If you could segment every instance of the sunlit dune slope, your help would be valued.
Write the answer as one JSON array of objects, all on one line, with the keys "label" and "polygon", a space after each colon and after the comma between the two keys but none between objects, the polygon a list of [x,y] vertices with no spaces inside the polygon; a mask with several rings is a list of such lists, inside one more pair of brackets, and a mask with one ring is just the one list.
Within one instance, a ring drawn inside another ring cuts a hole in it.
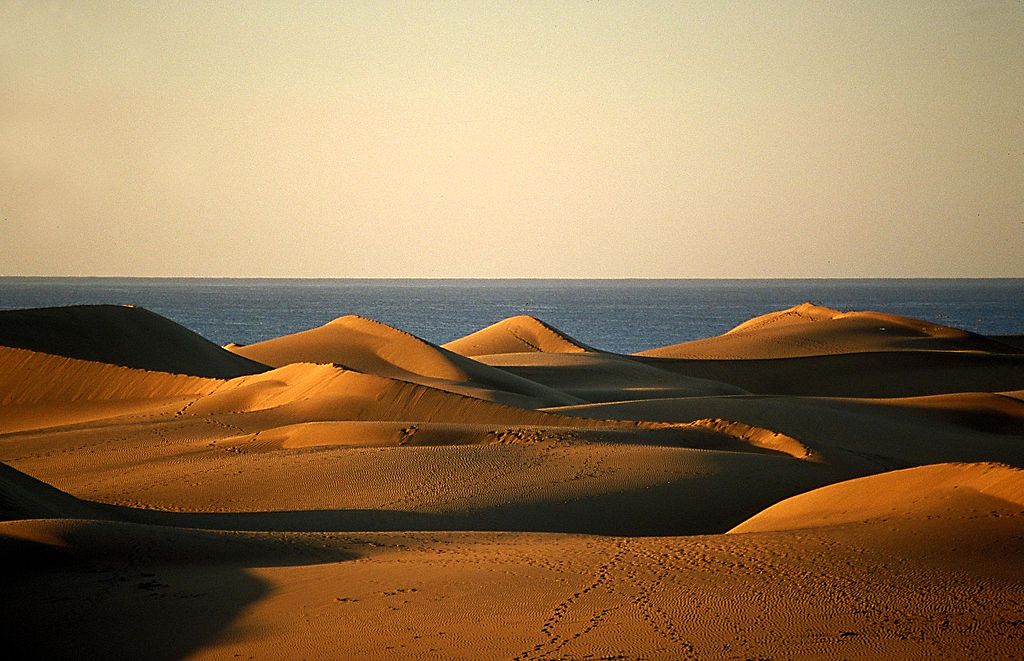
[{"label": "sunlit dune slope", "polygon": [[[767,430],[718,418],[685,421],[681,424],[577,417],[510,406],[377,375],[365,374],[333,366],[295,363],[263,374],[227,381],[211,393],[197,399],[181,412],[188,416],[233,415],[240,430],[260,431],[260,444],[270,443],[270,438],[281,438],[279,447],[319,445],[431,445],[557,441],[611,442],[776,452],[803,457],[808,452],[795,441]],[[385,426],[352,424],[360,422],[396,422]]]},{"label": "sunlit dune slope", "polygon": [[0,433],[42,427],[49,427],[134,413],[162,414],[164,405],[171,407],[171,414],[199,395],[211,393],[222,384],[223,380],[143,370],[14,348],[0,347]]},{"label": "sunlit dune slope", "polygon": [[139,307],[112,305],[84,305],[76,306],[0,311],[0,346],[13,347],[57,355],[148,370],[207,377],[228,378],[265,371],[266,366],[231,353],[191,331],[168,319]]},{"label": "sunlit dune slope", "polygon": [[[141,429],[141,435],[113,446],[104,444],[102,435],[72,434],[38,439],[34,445],[41,454],[10,460],[13,465],[78,497],[101,504],[123,521],[197,528],[287,531],[490,530],[566,532],[627,535],[722,533],[780,499],[862,473],[841,471],[776,452],[756,453],[742,448],[708,449],[705,434],[694,433],[698,448],[647,445],[607,432],[602,439],[564,429],[508,430],[491,441],[466,445],[351,446],[323,443],[291,449],[276,447],[276,429],[268,440],[221,437],[210,423]],[[724,489],[712,499],[705,497],[725,484],[744,487]],[[154,429],[164,437],[154,446]]]},{"label": "sunlit dune slope", "polygon": [[[14,349],[2,349],[7,409],[0,431],[39,428],[57,428],[91,420],[114,419],[134,415],[152,419],[223,415],[236,416],[239,429],[262,433],[280,427],[302,428],[302,424],[320,421],[344,423],[328,428],[321,426],[312,435],[301,431],[302,444],[350,445],[494,442],[521,433],[538,438],[577,437],[584,429],[614,429],[629,432],[615,437],[622,441],[719,447],[737,444],[757,452],[761,446],[751,443],[746,430],[735,434],[720,421],[691,424],[684,434],[681,424],[665,430],[665,425],[575,418],[490,402],[388,377],[361,373],[334,366],[297,363],[263,373],[226,381],[144,371]],[[395,422],[387,428],[349,424],[357,421]],[[710,441],[685,436],[690,430],[719,438]]]},{"label": "sunlit dune slope", "polygon": [[911,519],[946,519],[954,521],[980,517],[1014,517],[1024,522],[1024,470],[997,464],[972,463],[968,464],[938,464],[891,472],[838,483],[795,496],[770,507],[731,530],[731,533],[762,532],[854,524],[876,520]]},{"label": "sunlit dune slope", "polygon": [[766,314],[747,321],[720,336],[646,350],[636,355],[671,358],[724,359],[781,358],[863,352],[883,352],[907,350],[956,351],[978,351],[998,353],[1019,353],[1019,349],[1010,344],[939,324],[878,312],[842,312],[810,303],[805,303],[785,310]]},{"label": "sunlit dune slope", "polygon": [[[425,341],[413,335],[378,322],[355,315],[347,315],[317,328],[244,346],[231,345],[230,352],[276,367],[298,362],[333,363],[368,373],[414,381],[448,389],[458,385],[501,391],[530,398],[537,405],[574,402],[574,398],[495,368],[489,367]],[[462,389],[464,393],[471,394],[472,390]]]},{"label": "sunlit dune slope", "polygon": [[485,328],[442,345],[446,349],[465,356],[528,352],[559,353],[575,353],[597,351],[533,316],[520,315],[505,319]]},{"label": "sunlit dune slope", "polygon": [[[105,400],[150,400],[181,395],[194,395],[210,393],[226,381],[222,380],[122,367],[101,362],[82,360],[27,350],[0,347],[0,405],[6,406]],[[54,413],[59,416],[60,410],[55,408]]]},{"label": "sunlit dune slope", "polygon": [[272,414],[283,418],[313,420],[382,420],[488,422],[505,421],[526,424],[556,424],[566,417],[484,400],[405,380],[361,372],[329,364],[291,363],[266,373],[234,379],[221,385],[213,392],[197,400],[187,411],[190,415],[236,412],[242,413],[273,409]]}]

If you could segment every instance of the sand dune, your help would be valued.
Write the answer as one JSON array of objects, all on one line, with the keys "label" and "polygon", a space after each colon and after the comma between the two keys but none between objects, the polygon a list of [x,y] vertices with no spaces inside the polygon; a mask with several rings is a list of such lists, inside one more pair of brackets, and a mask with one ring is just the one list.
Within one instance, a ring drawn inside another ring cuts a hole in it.
[{"label": "sand dune", "polygon": [[596,350],[569,336],[557,329],[534,317],[527,315],[520,315],[505,319],[485,328],[442,345],[446,349],[465,356],[474,356],[509,353],[535,352],[550,353],[571,353],[592,352]]},{"label": "sand dune", "polygon": [[720,336],[642,351],[636,355],[670,358],[727,359],[786,358],[860,352],[917,351],[980,351],[998,353],[1020,353],[1013,345],[950,327],[896,315],[873,312],[842,312],[810,303],[805,303],[789,309],[760,316],[745,322]]},{"label": "sand dune", "polygon": [[493,399],[495,391],[526,397],[530,400],[507,400],[536,405],[552,405],[556,403],[570,403],[573,398],[502,371],[494,369],[425,341],[413,335],[356,315],[347,315],[317,328],[245,346],[231,345],[230,350],[239,355],[276,367],[299,362],[332,363],[364,372],[412,381],[468,394],[486,390]]},{"label": "sand dune", "polygon": [[1018,518],[1018,523],[1024,522],[1024,470],[997,464],[936,464],[877,475],[831,485],[780,502],[732,529],[730,533],[775,531],[857,524],[898,516],[902,519],[967,519],[978,516]]},{"label": "sand dune", "polygon": [[1024,355],[1013,345],[938,324],[874,312],[841,312],[806,303],[787,310],[770,313],[751,320],[718,337],[648,350],[634,355],[635,359],[648,365],[687,376],[734,384],[752,393],[854,397],[899,397],[972,391],[1014,390],[1024,387]]},{"label": "sand dune", "polygon": [[143,309],[101,306],[0,313],[0,565],[5,593],[0,615],[21,647],[42,658],[900,658],[1013,658],[1022,655],[1024,531],[1024,356],[1013,343],[881,313],[843,313],[807,304],[756,318],[719,337],[624,357],[588,347],[531,317],[514,317],[442,347],[354,315],[312,330],[226,351]]},{"label": "sand dune", "polygon": [[39,352],[148,370],[207,377],[226,378],[265,371],[265,366],[235,355],[172,321],[142,308],[128,305],[87,305],[37,309],[0,311],[0,346],[14,347]]}]

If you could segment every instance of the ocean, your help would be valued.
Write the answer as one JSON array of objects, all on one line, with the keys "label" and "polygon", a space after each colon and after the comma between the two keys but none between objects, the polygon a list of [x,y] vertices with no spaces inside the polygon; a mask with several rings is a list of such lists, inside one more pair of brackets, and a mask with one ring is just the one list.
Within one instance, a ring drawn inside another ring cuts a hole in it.
[{"label": "ocean", "polygon": [[178,322],[217,343],[248,343],[321,325],[341,315],[354,313],[398,327],[435,343],[444,343],[512,315],[531,314],[594,347],[625,353],[718,334],[754,316],[808,301],[843,310],[876,310],[929,320],[989,335],[1024,334],[1024,279],[980,279],[728,280],[469,280],[102,278],[1,277],[0,282],[0,309],[107,303],[139,305]]}]

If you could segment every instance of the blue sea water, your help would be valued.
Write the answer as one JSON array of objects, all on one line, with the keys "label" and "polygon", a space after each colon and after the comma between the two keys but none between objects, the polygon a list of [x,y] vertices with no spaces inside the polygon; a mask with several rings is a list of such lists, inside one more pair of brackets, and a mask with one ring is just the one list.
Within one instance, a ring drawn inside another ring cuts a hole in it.
[{"label": "blue sea water", "polygon": [[70,278],[4,277],[0,279],[0,309],[107,303],[140,305],[180,323],[221,345],[230,341],[248,343],[321,325],[343,314],[356,313],[408,331],[433,342],[444,343],[512,315],[531,314],[593,346],[619,352],[629,352],[718,334],[756,315],[810,301],[842,310],[876,310],[920,318],[990,335],[1024,333],[1024,279],[703,280],[483,280]]}]

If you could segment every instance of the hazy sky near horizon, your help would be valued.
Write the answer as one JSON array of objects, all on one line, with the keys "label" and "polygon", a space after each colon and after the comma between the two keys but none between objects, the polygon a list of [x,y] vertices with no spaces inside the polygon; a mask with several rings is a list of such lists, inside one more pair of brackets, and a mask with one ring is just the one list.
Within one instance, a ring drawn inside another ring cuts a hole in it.
[{"label": "hazy sky near horizon", "polygon": [[528,2],[524,3],[234,2],[191,3],[0,1],[0,275],[286,276],[307,277],[755,277],[1024,276],[1024,3],[1007,2]]}]

